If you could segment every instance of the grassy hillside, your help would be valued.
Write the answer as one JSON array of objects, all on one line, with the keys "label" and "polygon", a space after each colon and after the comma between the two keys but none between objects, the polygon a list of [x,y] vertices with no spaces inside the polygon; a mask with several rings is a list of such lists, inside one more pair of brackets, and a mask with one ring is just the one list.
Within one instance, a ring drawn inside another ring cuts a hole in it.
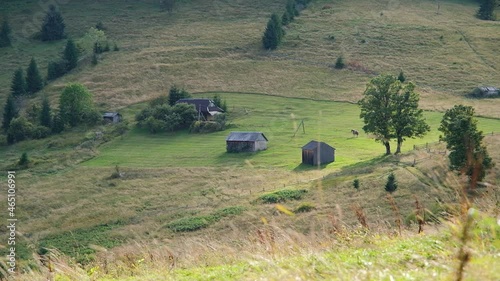
[{"label": "grassy hillside", "polygon": [[[425,108],[442,110],[460,102],[474,105],[484,115],[500,117],[497,110],[499,100],[487,101],[464,100],[462,95],[478,85],[496,85],[500,78],[498,70],[498,22],[479,21],[474,16],[477,6],[476,1],[443,1],[438,15],[435,1],[413,1],[407,0],[395,2],[379,1],[315,1],[287,30],[284,45],[274,52],[262,51],[260,47],[263,29],[271,11],[281,11],[285,1],[204,1],[200,0],[180,1],[173,13],[160,12],[157,1],[88,1],[60,4],[70,37],[78,38],[90,27],[101,21],[106,25],[108,35],[122,46],[121,52],[106,54],[102,63],[95,67],[85,66],[48,86],[44,92],[55,98],[64,84],[70,81],[81,81],[94,93],[103,108],[117,108],[148,99],[166,91],[174,83],[193,91],[259,92],[287,96],[354,101],[359,98],[367,81],[376,73],[405,71],[409,80],[417,82],[424,97],[422,103]],[[41,43],[28,39],[23,27],[26,22],[37,23],[37,16],[43,9],[34,0],[20,6],[9,0],[6,5],[16,36],[14,48],[1,50],[3,68],[0,77],[0,96],[5,97],[13,70],[19,66],[26,67],[32,55],[40,60],[40,65],[46,68],[46,62],[61,50],[62,43]],[[330,67],[341,54],[350,64],[349,69],[338,71]]]}]

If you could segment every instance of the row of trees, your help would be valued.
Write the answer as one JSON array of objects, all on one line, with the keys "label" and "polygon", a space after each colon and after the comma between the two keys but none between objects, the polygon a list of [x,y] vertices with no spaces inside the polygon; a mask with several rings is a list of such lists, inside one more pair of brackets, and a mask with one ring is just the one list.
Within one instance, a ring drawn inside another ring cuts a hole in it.
[{"label": "row of trees", "polygon": [[68,128],[75,127],[82,124],[93,125],[98,123],[101,119],[101,115],[95,107],[91,93],[81,84],[76,83],[67,85],[61,94],[59,101],[59,108],[55,111],[51,108],[49,100],[45,97],[40,104],[34,104],[26,110],[25,116],[20,116],[19,104],[17,103],[15,98],[10,94],[4,108],[2,127],[3,132],[7,135],[7,141],[9,144],[21,141],[27,139],[34,139],[43,138],[53,133],[59,133]]},{"label": "row of trees", "polygon": [[269,50],[273,50],[277,48],[280,44],[282,40],[285,33],[283,26],[286,26],[294,20],[296,16],[299,16],[299,10],[306,7],[310,0],[288,0],[283,13],[281,17],[280,17],[275,13],[272,14],[267,24],[262,40],[263,45],[264,49]]},{"label": "row of trees", "polygon": [[[363,131],[376,135],[376,141],[380,141],[386,147],[386,155],[391,154],[390,142],[395,139],[397,144],[396,154],[400,153],[402,144],[406,138],[423,137],[430,129],[423,116],[423,112],[419,107],[419,96],[415,91],[415,84],[402,82],[406,79],[401,71],[399,78],[392,75],[381,75],[372,79],[365,90],[363,98],[358,103],[361,109],[360,117],[364,120]],[[451,169],[463,173],[468,176],[472,183],[482,180],[486,174],[486,170],[490,169],[493,165],[492,160],[489,156],[486,148],[482,142],[484,136],[477,128],[477,121],[474,116],[474,109],[469,106],[457,105],[451,109],[447,110],[442,119],[439,130],[444,134],[439,138],[447,143],[447,147],[450,151],[449,157]]]}]

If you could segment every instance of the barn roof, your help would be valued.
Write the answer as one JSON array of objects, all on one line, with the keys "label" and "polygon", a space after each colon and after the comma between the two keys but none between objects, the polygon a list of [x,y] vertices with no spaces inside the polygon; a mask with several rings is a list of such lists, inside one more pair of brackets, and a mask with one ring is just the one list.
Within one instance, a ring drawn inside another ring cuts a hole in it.
[{"label": "barn roof", "polygon": [[497,91],[499,90],[495,87],[487,86],[481,86],[483,87],[478,87],[481,91],[486,92],[490,92]]},{"label": "barn roof", "polygon": [[229,136],[226,139],[226,141],[261,141],[263,140],[268,141],[268,140],[263,133],[259,132],[231,132]]},{"label": "barn roof", "polygon": [[323,142],[320,142],[313,140],[311,141],[302,147],[303,150],[314,150],[318,148],[318,146],[325,146],[330,147],[335,150],[335,148],[331,147],[331,146]]},{"label": "barn roof", "polygon": [[223,110],[215,105],[215,103],[210,99],[199,99],[187,98],[185,99],[180,99],[175,103],[184,103],[191,104],[195,105],[196,110],[198,111],[210,113],[214,116],[213,112],[223,112]]}]

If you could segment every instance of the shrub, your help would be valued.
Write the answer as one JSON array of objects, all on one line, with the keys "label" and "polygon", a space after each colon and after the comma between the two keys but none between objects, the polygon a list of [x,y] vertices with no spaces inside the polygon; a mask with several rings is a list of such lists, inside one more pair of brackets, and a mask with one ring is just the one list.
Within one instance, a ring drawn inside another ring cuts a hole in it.
[{"label": "shrub", "polygon": [[220,210],[219,210],[214,213],[214,216],[220,217],[224,217],[238,215],[244,212],[245,210],[245,208],[241,206],[233,206],[231,207],[224,208]]},{"label": "shrub", "polygon": [[168,228],[175,232],[187,232],[194,231],[199,229],[204,228],[210,225],[210,223],[214,221],[214,217],[212,216],[194,216],[196,217],[191,217],[183,218],[176,220],[173,221],[167,224]]},{"label": "shrub", "polygon": [[282,190],[271,193],[265,194],[260,196],[259,199],[264,203],[275,203],[284,202],[288,200],[300,200],[305,193],[307,193],[307,190],[302,189],[298,190],[294,190],[284,189],[286,190]]},{"label": "shrub", "polygon": [[294,212],[297,213],[302,213],[309,212],[315,209],[316,209],[314,205],[315,204],[309,203],[303,203],[299,205]]},{"label": "shrub", "polygon": [[404,83],[406,81],[406,77],[403,71],[401,70],[398,76],[398,80],[402,83]]},{"label": "shrub", "polygon": [[68,62],[64,60],[59,60],[57,61],[53,61],[49,62],[47,72],[47,80],[53,80],[58,78],[62,76],[66,73],[67,73],[67,68]]},{"label": "shrub", "polygon": [[354,179],[353,183],[353,187],[357,190],[359,189],[360,184],[359,179]]},{"label": "shrub", "polygon": [[29,163],[30,161],[28,157],[28,155],[25,151],[21,156],[18,162],[18,165],[22,167],[26,167]]},{"label": "shrub", "polygon": [[34,130],[34,125],[30,122],[24,117],[20,117],[16,118],[11,121],[10,124],[7,134],[8,140],[9,143],[13,143],[22,141],[28,139],[32,138]]},{"label": "shrub", "polygon": [[47,127],[43,126],[35,126],[32,132],[32,136],[30,136],[34,139],[40,139],[48,137],[51,133],[51,129]]},{"label": "shrub", "polygon": [[339,57],[338,57],[335,63],[335,68],[338,69],[343,69],[345,67],[345,63],[343,57],[341,56]]}]

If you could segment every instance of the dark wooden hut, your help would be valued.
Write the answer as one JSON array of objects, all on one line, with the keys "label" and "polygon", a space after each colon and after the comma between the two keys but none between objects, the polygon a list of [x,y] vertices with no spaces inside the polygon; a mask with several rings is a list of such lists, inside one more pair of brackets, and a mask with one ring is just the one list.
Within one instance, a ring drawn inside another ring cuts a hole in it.
[{"label": "dark wooden hut", "polygon": [[309,143],[302,147],[302,163],[310,165],[320,165],[333,162],[335,161],[335,149],[329,145],[323,142],[319,142],[314,140],[309,142]]},{"label": "dark wooden hut", "polygon": [[103,119],[105,122],[112,123],[117,123],[121,121],[122,117],[120,113],[116,112],[107,112],[103,114]]},{"label": "dark wooden hut", "polygon": [[229,136],[226,139],[226,144],[227,152],[233,153],[242,152],[253,152],[267,149],[267,144],[268,140],[263,133],[259,132],[231,132]]}]

